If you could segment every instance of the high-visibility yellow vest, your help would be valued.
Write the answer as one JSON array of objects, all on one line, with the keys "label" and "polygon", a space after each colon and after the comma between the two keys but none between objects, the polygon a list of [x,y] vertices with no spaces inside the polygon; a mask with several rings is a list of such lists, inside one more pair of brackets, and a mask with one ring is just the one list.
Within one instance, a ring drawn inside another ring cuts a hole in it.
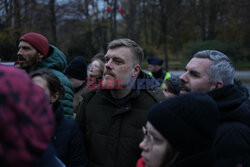
[{"label": "high-visibility yellow vest", "polygon": [[[171,77],[171,74],[168,72],[166,72],[165,76],[161,85],[161,90],[163,90],[164,84],[167,79]],[[149,72],[148,75],[153,76],[152,72]]]}]

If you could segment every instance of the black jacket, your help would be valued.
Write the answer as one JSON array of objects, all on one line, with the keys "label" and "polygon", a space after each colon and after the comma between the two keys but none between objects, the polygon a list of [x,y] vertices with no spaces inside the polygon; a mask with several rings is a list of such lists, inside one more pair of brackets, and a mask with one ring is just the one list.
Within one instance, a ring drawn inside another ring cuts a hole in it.
[{"label": "black jacket", "polygon": [[70,120],[64,118],[63,109],[62,105],[58,104],[56,108],[56,110],[54,110],[56,119],[56,129],[55,134],[52,141],[56,150],[58,158],[68,167],[83,167],[87,166],[87,156],[85,152],[85,148],[84,146],[82,134],[78,126],[74,121]]},{"label": "black jacket", "polygon": [[216,139],[214,144],[216,148],[216,167],[233,167],[240,166],[245,167],[250,166],[250,102],[248,98],[246,93],[236,85],[229,85],[219,89],[215,90],[208,93],[211,97],[213,97],[217,104],[219,108],[220,112],[220,124],[218,130]]},{"label": "black jacket", "polygon": [[86,145],[89,159],[89,167],[135,167],[137,159],[139,159],[141,151],[139,148],[139,144],[143,138],[142,128],[145,124],[148,111],[152,106],[165,98],[160,89],[156,89],[160,84],[153,78],[144,73],[141,73],[137,80],[138,81],[133,90],[127,97],[119,100],[112,97],[109,90],[94,90],[89,92],[83,98],[83,100],[77,113],[76,120],[85,136]]},{"label": "black jacket", "polygon": [[[51,166],[56,167],[63,167],[63,165],[59,163],[57,159],[56,158],[56,154],[53,146],[50,142],[48,145],[48,149],[44,152],[40,159],[33,164],[32,167],[53,167]],[[22,164],[19,165],[22,166]]]}]

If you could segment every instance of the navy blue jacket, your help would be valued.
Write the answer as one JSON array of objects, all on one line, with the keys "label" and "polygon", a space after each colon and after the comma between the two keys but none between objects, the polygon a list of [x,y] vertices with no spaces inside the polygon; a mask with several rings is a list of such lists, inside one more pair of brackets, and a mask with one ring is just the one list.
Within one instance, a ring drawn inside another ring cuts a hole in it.
[{"label": "navy blue jacket", "polygon": [[73,120],[65,119],[64,116],[63,112],[63,108],[61,104],[57,104],[58,107],[54,110],[56,119],[56,129],[55,134],[52,141],[56,150],[57,154],[57,157],[68,167],[83,167],[87,166],[87,156],[85,150],[85,146],[84,146],[82,134],[78,126]]},{"label": "navy blue jacket", "polygon": [[220,122],[219,127],[217,132],[217,136],[214,144],[216,148],[216,167],[233,167],[240,166],[244,167],[250,166],[250,102],[247,96],[247,93],[242,90],[239,86],[235,85],[229,85],[219,89],[217,89],[208,93],[216,102],[219,108],[220,112],[219,120]]},{"label": "navy blue jacket", "polygon": [[[31,166],[34,167],[53,167],[51,166],[56,167],[63,167],[63,165],[59,163],[57,159],[56,160],[56,156],[54,148],[51,143],[49,143],[48,148],[43,154],[41,158],[36,162],[35,161],[33,165]],[[20,166],[22,166],[21,163]]]}]

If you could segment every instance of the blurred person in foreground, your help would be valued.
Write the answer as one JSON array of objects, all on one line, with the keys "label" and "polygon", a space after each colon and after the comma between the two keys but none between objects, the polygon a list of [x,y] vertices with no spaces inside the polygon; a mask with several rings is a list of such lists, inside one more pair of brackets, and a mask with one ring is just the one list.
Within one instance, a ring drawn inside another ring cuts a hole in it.
[{"label": "blurred person in foreground", "polygon": [[142,48],[135,42],[129,39],[118,39],[110,42],[108,46],[108,50],[105,56],[105,62],[102,85],[97,89],[93,86],[93,90],[84,95],[83,100],[77,112],[76,120],[85,136],[86,145],[89,161],[89,167],[131,167],[136,165],[136,161],[140,156],[140,151],[138,145],[143,136],[140,128],[146,123],[146,116],[149,108],[165,98],[159,87],[159,83],[152,77],[141,71],[141,65],[144,56]]},{"label": "blurred person in foreground", "polygon": [[65,88],[65,95],[61,100],[63,104],[64,109],[64,113],[66,117],[66,118],[73,119],[73,89],[72,85],[68,79],[63,73],[64,70],[67,64],[66,57],[63,52],[62,52],[57,48],[54,46],[49,44],[47,38],[40,34],[39,33],[29,32],[20,37],[18,46],[18,50],[17,54],[18,58],[18,63],[21,69],[25,70],[28,73],[32,72],[32,71],[44,69],[48,70],[54,73],[60,80],[64,86]]},{"label": "blurred person in foreground", "polygon": [[213,99],[204,93],[191,93],[170,98],[161,103],[154,105],[150,110],[147,119],[146,127],[143,127],[144,137],[143,141],[141,142],[139,146],[142,150],[142,158],[139,159],[137,163],[137,167],[212,167],[214,162],[214,156],[213,141],[215,137],[218,123],[218,109]]},{"label": "blurred person in foreground", "polygon": [[56,159],[55,152],[51,144],[49,144],[54,131],[54,117],[46,95],[42,89],[34,84],[26,73],[16,68],[2,65],[0,65],[0,138],[0,166],[5,167],[49,167],[47,166],[60,167],[64,166]]},{"label": "blurred person in foreground", "polygon": [[65,119],[63,113],[63,109],[62,105],[59,100],[64,94],[64,88],[59,79],[52,73],[48,71],[33,71],[30,75],[35,84],[43,88],[48,97],[56,118],[56,124],[55,133],[52,139],[52,142],[56,150],[57,156],[66,166],[73,167],[87,167],[87,157],[85,152],[85,148],[81,131],[80,130],[76,123],[72,120]]},{"label": "blurred person in foreground", "polygon": [[180,78],[184,85],[184,92],[197,91],[208,93],[216,102],[220,112],[219,122],[220,122],[216,138],[214,142],[217,151],[216,154],[216,167],[226,166],[228,167],[243,166],[249,166],[250,162],[249,154],[250,150],[250,102],[248,98],[248,93],[244,86],[237,83],[235,83],[235,70],[231,61],[225,54],[215,50],[205,50],[196,53],[186,66],[186,72],[180,76]]}]

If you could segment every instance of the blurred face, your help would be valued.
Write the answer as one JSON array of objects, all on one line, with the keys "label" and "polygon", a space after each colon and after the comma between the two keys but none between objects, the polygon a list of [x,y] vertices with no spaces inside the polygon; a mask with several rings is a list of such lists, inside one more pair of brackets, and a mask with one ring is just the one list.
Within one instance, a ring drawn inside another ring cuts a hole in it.
[{"label": "blurred face", "polygon": [[163,91],[163,92],[166,98],[167,97],[168,98],[176,96],[175,95],[175,94],[170,92],[166,84],[164,84]]},{"label": "blurred face", "polygon": [[120,85],[125,86],[126,86],[126,83],[125,82],[132,78],[137,76],[137,75],[140,71],[140,65],[133,65],[133,55],[130,49],[126,47],[117,47],[119,48],[109,49],[105,56],[105,62],[106,60],[104,71],[103,79],[104,85],[106,84],[107,80],[112,79],[123,81],[124,81],[124,83]]},{"label": "blurred face", "polygon": [[39,76],[36,76],[32,78],[32,79],[34,83],[42,88],[47,96],[50,97],[50,93],[47,82],[46,80]]},{"label": "blurred face", "polygon": [[96,60],[92,62],[89,67],[89,73],[90,77],[94,77],[101,78],[102,76],[102,71],[104,70],[101,69],[100,62]]},{"label": "blurred face", "polygon": [[[210,60],[206,58],[192,58],[188,64],[186,66],[186,72],[180,76],[180,80],[183,82],[185,90],[188,91],[195,91],[208,92],[214,89],[215,89],[215,84],[211,84],[209,81],[209,76],[206,70],[210,68],[210,66],[211,60]],[[183,91],[180,92],[183,93]]]},{"label": "blurred face", "polygon": [[160,67],[159,65],[148,64],[148,70],[153,73],[157,73],[155,72],[159,71]]},{"label": "blurred face", "polygon": [[32,79],[34,83],[42,88],[47,96],[48,96],[50,104],[51,103],[53,103],[57,101],[59,97],[58,95],[51,95],[50,91],[48,87],[48,84],[46,80],[39,76],[36,76],[32,78]]},{"label": "blurred face", "polygon": [[146,167],[160,167],[163,163],[165,160],[167,155],[167,151],[168,143],[166,139],[154,128],[150,122],[147,122],[146,127],[144,130],[144,134],[145,136],[143,140],[139,145],[139,146],[142,150],[141,157],[142,155]]},{"label": "blurred face", "polygon": [[32,71],[36,66],[41,59],[42,57],[43,56],[39,53],[37,51],[34,47],[27,42],[21,40],[18,46],[18,51],[17,56],[18,54],[18,60],[21,68],[24,69],[28,70],[28,72]]}]

